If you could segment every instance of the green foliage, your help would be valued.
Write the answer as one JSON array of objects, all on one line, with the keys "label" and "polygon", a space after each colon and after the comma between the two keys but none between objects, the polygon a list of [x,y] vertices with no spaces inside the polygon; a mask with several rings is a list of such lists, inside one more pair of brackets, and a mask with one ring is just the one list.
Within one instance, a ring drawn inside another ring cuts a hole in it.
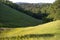
[{"label": "green foliage", "polygon": [[56,0],[50,7],[49,9],[50,13],[51,14],[47,17],[49,18],[53,18],[53,20],[60,20],[60,0]]},{"label": "green foliage", "polygon": [[23,4],[25,3],[19,4],[18,2],[18,4],[22,9],[23,7],[22,11],[23,9],[22,13],[23,12],[26,14],[35,18],[43,21],[43,23],[46,23],[52,21],[52,18],[47,18],[48,14],[49,15],[47,10],[51,4],[48,3],[44,4],[46,3],[42,3],[34,4],[35,3],[31,4],[27,3]]},{"label": "green foliage", "polygon": [[[12,8],[16,10],[24,13],[25,14],[26,14],[35,18],[43,21],[42,23],[46,23],[52,21],[52,19],[51,18],[47,18],[48,15],[48,11],[47,10],[50,5],[50,3],[45,3],[47,4],[43,3],[40,3],[36,4],[32,3],[34,4],[24,3],[21,4],[17,3],[19,4],[13,3],[11,1],[7,1],[7,2],[3,4],[7,5]],[[44,21],[44,19],[45,19],[45,20]]]},{"label": "green foliage", "polygon": [[[42,22],[40,23],[41,24],[41,23],[46,23],[54,20],[60,20],[60,3],[59,0],[56,0],[56,2],[53,3],[53,4],[47,3],[45,4],[45,3],[38,3],[38,4],[28,4],[28,3],[26,3],[24,4],[24,3],[20,4],[17,5],[16,3],[14,3],[8,0],[1,0],[0,2],[2,2],[4,4],[10,7],[9,8],[11,7],[12,8],[18,11],[21,13],[22,12],[23,14],[26,14],[30,16],[34,17],[34,20],[36,18],[36,20],[38,19],[38,20],[42,20]],[[1,26],[4,25],[8,26],[11,25],[11,26],[17,26],[18,25],[18,26],[22,26],[17,23],[21,23],[19,22],[21,19],[12,21],[13,18],[15,19],[15,17],[14,16],[11,16],[11,17],[14,17],[10,19],[7,20],[6,19],[4,20],[5,16],[8,15],[9,17],[8,18],[10,18],[10,15],[12,15],[12,13],[14,13],[13,15],[18,15],[18,13],[16,12],[15,11],[13,12],[13,11],[7,11],[5,10],[6,8],[4,8],[4,7],[2,8],[2,5],[0,9],[3,9],[1,10],[1,13],[4,13],[2,11],[7,12],[7,13],[11,13],[11,14],[4,14],[5,15],[3,19],[2,18],[0,18],[1,19],[1,22],[3,22],[3,23],[1,23]],[[30,26],[31,23],[28,24],[26,24],[27,22],[25,24],[22,25],[29,25]],[[22,16],[21,16],[16,17],[16,19],[17,19]],[[10,23],[8,22],[8,20],[11,20]],[[12,23],[12,22],[16,22],[16,24]],[[36,24],[39,24],[39,21]],[[1,15],[0,17],[2,17],[2,14]],[[33,24],[36,25],[34,24],[35,22],[33,22]],[[8,8],[7,10],[9,10]],[[7,23],[9,23],[8,25]],[[24,18],[26,18],[24,17]],[[31,22],[30,20],[29,20]],[[23,22],[24,23],[24,21]],[[3,1],[3,2],[2,1]],[[1,4],[1,3],[0,4]],[[11,9],[10,9],[11,10]],[[17,13],[17,14],[16,14]],[[26,16],[27,17],[27,16]],[[25,20],[25,19],[24,19]],[[27,20],[27,19],[26,20]],[[5,23],[6,22],[6,23]]]}]

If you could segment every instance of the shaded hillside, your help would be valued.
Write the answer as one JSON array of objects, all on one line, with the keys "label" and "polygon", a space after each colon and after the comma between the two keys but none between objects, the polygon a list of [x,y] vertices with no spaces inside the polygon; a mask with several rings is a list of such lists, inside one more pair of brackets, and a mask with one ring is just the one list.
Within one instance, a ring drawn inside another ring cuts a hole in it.
[{"label": "shaded hillside", "polygon": [[11,8],[1,3],[0,4],[0,27],[24,27],[33,26],[37,25],[41,23],[41,21],[31,17],[25,14]]},{"label": "shaded hillside", "polygon": [[35,18],[43,21],[42,23],[46,23],[54,20],[50,19],[52,18],[47,18],[48,14],[46,10],[47,8],[48,10],[48,7],[52,4],[48,3],[17,3],[17,4],[10,1],[4,2],[6,1],[2,2],[3,3],[6,5],[7,5],[12,8],[23,13],[33,17]]}]

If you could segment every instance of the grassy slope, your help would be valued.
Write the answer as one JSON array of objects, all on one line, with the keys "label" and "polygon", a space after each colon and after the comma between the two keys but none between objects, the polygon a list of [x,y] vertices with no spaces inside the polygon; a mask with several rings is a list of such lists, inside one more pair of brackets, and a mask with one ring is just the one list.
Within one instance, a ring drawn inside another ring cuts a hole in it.
[{"label": "grassy slope", "polygon": [[[56,21],[54,21],[46,24],[40,25],[34,27],[22,28],[14,28],[9,31],[10,30],[4,31],[1,35],[2,38],[2,34],[4,36],[12,37],[10,36],[16,36],[20,35],[21,36],[29,34],[57,34],[55,35],[59,34],[60,35],[60,28],[59,30],[60,26],[60,20]],[[60,36],[59,36],[59,37],[60,37]]]},{"label": "grassy slope", "polygon": [[[52,38],[51,40],[59,40],[60,38],[59,37],[60,37],[60,20],[55,21],[48,23],[42,25],[34,26],[33,28],[32,26],[26,28],[13,28],[13,29],[11,28],[11,29],[4,29],[4,31],[2,31],[2,33],[0,34],[0,37],[3,37],[4,36],[4,37],[12,37],[12,36],[23,36],[23,35],[29,35],[29,34],[54,34],[56,36],[56,39],[54,39]],[[28,23],[30,23],[32,25],[32,24],[39,23],[39,21],[38,20],[31,17],[15,10],[10,8],[11,8],[5,5],[0,5],[0,24],[10,24],[10,25],[19,25],[20,27],[21,25],[30,25]],[[18,21],[17,19],[19,19]],[[11,23],[13,23],[11,24]],[[24,40],[26,40],[24,39]],[[27,16],[28,16],[28,17]],[[16,20],[17,20],[17,21]],[[27,21],[26,21],[27,20]],[[0,30],[1,31],[1,30]],[[49,39],[48,40],[49,40]]]},{"label": "grassy slope", "polygon": [[5,27],[10,26],[10,27],[13,26],[17,26],[18,27],[19,26],[24,27],[24,26],[28,27],[29,26],[33,26],[37,25],[41,23],[41,21],[31,17],[23,13],[19,12],[18,11],[11,8],[5,5],[0,3],[0,27],[5,26]]}]

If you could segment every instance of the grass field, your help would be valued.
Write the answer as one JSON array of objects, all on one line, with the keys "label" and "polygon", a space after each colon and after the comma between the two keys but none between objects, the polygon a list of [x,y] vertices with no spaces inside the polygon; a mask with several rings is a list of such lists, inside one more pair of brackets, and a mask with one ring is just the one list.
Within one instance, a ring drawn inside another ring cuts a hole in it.
[{"label": "grass field", "polygon": [[[4,4],[0,3],[0,40],[60,40],[60,20],[57,20],[57,21],[52,21],[53,22],[45,23],[45,24],[41,24],[42,22],[41,20],[38,20],[30,16],[29,16],[23,13],[18,11],[7,6],[7,5],[4,5]],[[41,24],[41,25],[40,24]],[[11,28],[12,27],[12,28]],[[14,27],[14,28],[13,27]]]},{"label": "grass field", "polygon": [[34,18],[23,13],[9,7],[8,6],[1,3],[0,4],[0,28],[3,27],[13,27],[11,28],[16,27],[22,27],[35,26],[41,24],[43,22],[40,20],[38,20]]},{"label": "grass field", "polygon": [[3,31],[0,32],[0,39],[3,40],[60,40],[60,20],[56,20],[58,21],[55,21],[44,24],[33,27],[21,28],[7,28],[5,29],[4,27]]}]

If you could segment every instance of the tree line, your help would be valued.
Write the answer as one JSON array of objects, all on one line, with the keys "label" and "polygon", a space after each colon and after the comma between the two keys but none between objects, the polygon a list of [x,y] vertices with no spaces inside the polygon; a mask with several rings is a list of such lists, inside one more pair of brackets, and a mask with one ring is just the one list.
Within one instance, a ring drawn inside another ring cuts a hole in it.
[{"label": "tree line", "polygon": [[26,4],[17,4],[12,2],[8,0],[0,0],[0,2],[4,3],[4,4],[9,6],[10,7],[14,9],[24,13],[37,19],[42,20],[43,20],[44,23],[56,20],[59,20],[60,18],[60,1],[59,3],[60,0],[57,0],[53,3],[49,3],[51,4],[45,3],[47,4],[44,3],[40,5],[41,4],[28,4],[30,5]]}]

